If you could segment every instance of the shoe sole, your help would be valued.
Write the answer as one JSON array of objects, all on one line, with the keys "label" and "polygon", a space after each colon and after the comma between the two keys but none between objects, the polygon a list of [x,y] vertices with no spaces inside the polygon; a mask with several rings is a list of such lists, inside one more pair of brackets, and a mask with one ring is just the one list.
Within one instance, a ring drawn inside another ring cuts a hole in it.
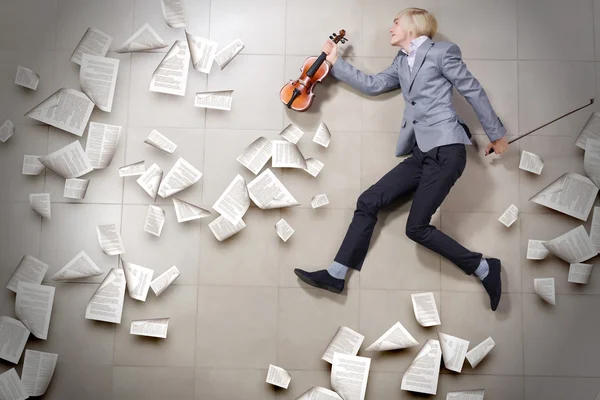
[{"label": "shoe sole", "polygon": [[323,289],[327,290],[336,294],[340,294],[343,291],[331,286],[323,284],[320,284],[310,279],[299,274],[295,273],[297,277],[307,284],[314,287]]}]

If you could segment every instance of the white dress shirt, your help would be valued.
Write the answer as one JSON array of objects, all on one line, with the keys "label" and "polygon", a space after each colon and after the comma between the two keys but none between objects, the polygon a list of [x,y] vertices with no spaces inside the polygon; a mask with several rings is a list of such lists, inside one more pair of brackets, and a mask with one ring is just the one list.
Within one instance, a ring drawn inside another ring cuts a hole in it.
[{"label": "white dress shirt", "polygon": [[412,70],[414,63],[418,47],[425,41],[429,38],[425,35],[422,35],[410,41],[409,50],[408,54],[403,48],[401,48],[402,52],[403,52],[408,55],[408,59],[407,59],[410,71],[412,72]]}]

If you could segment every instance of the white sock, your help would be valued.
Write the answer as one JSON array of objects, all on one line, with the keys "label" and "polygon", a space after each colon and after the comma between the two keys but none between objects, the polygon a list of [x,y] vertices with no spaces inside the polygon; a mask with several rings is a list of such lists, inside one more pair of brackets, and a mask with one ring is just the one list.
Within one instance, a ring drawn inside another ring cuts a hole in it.
[{"label": "white sock", "polygon": [[327,270],[328,273],[333,277],[339,279],[345,279],[346,275],[348,271],[348,267],[344,266],[344,265],[334,261],[331,265]]}]

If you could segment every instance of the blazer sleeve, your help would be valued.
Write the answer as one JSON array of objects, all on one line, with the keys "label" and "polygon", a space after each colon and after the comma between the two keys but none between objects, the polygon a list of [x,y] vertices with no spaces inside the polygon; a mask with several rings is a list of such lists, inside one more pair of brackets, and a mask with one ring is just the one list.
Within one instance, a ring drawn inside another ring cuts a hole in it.
[{"label": "blazer sleeve", "polygon": [[348,84],[354,88],[365,94],[373,96],[389,91],[400,88],[399,73],[399,61],[400,55],[397,55],[390,66],[380,73],[373,75],[369,75],[364,73],[353,66],[340,57],[335,62],[331,71],[335,78]]},{"label": "blazer sleeve", "polygon": [[506,130],[491,105],[485,91],[482,87],[479,82],[470,72],[463,61],[460,48],[456,44],[451,43],[444,53],[441,60],[441,70],[446,79],[453,84],[461,95],[465,97],[472,107],[477,115],[490,141],[497,140],[506,135]]}]

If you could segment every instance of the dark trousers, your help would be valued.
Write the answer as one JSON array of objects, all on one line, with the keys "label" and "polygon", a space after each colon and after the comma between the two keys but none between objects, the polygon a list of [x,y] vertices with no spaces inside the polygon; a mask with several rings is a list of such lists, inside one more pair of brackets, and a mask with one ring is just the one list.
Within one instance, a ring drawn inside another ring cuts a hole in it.
[{"label": "dark trousers", "polygon": [[[461,176],[466,164],[466,150],[464,144],[452,144],[434,148],[425,154],[415,145],[410,157],[400,163],[377,182],[359,196],[353,218],[342,244],[334,260],[352,269],[361,270],[377,220],[378,211],[395,200],[414,192],[414,196],[406,227],[406,234],[409,238],[448,259],[470,275],[479,267],[482,254],[470,251],[430,224],[431,218],[443,201],[456,181]],[[399,261],[403,254],[398,254]]]}]

